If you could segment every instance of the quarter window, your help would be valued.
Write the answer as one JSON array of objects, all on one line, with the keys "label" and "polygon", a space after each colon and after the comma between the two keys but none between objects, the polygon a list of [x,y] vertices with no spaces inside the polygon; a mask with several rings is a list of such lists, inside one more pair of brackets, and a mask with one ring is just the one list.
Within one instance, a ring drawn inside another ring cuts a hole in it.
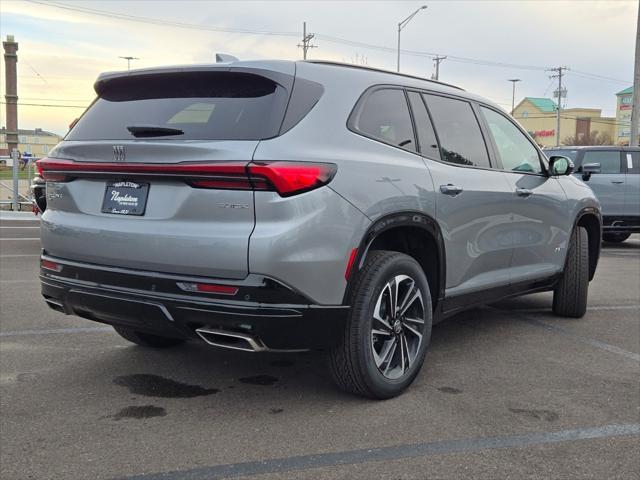
[{"label": "quarter window", "polygon": [[364,102],[352,120],[352,128],[365,135],[386,143],[411,151],[417,151],[412,124],[407,103],[404,92],[398,89],[381,89],[373,92],[365,98]]},{"label": "quarter window", "polygon": [[489,168],[490,164],[487,149],[477,120],[470,103],[460,100],[433,95],[424,95],[433,118],[434,124],[440,143],[440,148],[442,160],[456,164]]},{"label": "quarter window", "polygon": [[519,172],[533,173],[538,174],[542,173],[542,169],[538,152],[532,144],[522,132],[510,121],[502,115],[488,108],[482,107],[481,108],[496,146],[504,169]]},{"label": "quarter window", "polygon": [[625,152],[625,160],[627,163],[627,174],[640,174],[640,152]]},{"label": "quarter window", "polygon": [[620,174],[621,172],[620,152],[616,151],[585,151],[582,161],[582,166],[589,164],[600,164],[600,174]]}]

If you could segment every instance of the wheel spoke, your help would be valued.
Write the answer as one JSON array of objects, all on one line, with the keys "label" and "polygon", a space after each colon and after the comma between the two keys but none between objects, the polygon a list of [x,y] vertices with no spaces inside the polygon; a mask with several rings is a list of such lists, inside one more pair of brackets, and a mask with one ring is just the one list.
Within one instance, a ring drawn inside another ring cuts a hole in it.
[{"label": "wheel spoke", "polygon": [[386,330],[390,332],[392,331],[392,327],[386,319],[383,319],[381,313],[380,313],[382,305],[384,289],[377,301],[374,311],[373,318],[381,324]]},{"label": "wheel spoke", "polygon": [[381,368],[384,363],[387,359],[395,343],[394,339],[386,341],[381,350],[380,355],[374,348],[373,350],[375,362],[377,367]]},{"label": "wheel spoke", "polygon": [[416,287],[411,296],[411,297],[406,300],[403,304],[401,308],[399,313],[400,315],[404,315],[407,310],[414,304],[416,300],[419,300],[421,305],[423,306],[422,301],[422,296],[420,290]]},{"label": "wheel spoke", "polygon": [[405,329],[410,332],[420,340],[422,339],[422,334],[415,329],[409,325],[405,323],[404,326]]},{"label": "wheel spoke", "polygon": [[424,324],[424,320],[423,319],[408,317],[404,317],[405,322],[410,322],[420,324]]},{"label": "wheel spoke", "polygon": [[387,374],[392,362],[393,358],[394,358],[398,343],[396,339],[389,351],[388,355],[386,357],[388,358],[386,367],[385,368],[383,372],[385,376]]},{"label": "wheel spoke", "polygon": [[393,278],[388,284],[389,291],[390,309],[390,317],[395,319],[396,315],[396,311],[398,299],[398,285],[397,278]]},{"label": "wheel spoke", "polygon": [[412,283],[410,283],[402,300],[399,305],[399,309],[401,313],[402,313],[409,304],[408,303],[413,295],[415,295],[415,291],[419,290],[415,288],[415,283],[416,282],[411,279],[408,280]]},{"label": "wheel spoke", "polygon": [[[409,346],[406,337],[403,336],[402,338],[404,346],[404,351],[406,355],[406,366],[407,370],[411,368],[411,362],[412,362],[409,350]],[[403,371],[404,373],[404,368]]]},{"label": "wheel spoke", "polygon": [[391,336],[392,334],[390,331],[377,329],[373,328],[375,329],[372,329],[372,334],[376,335]]}]

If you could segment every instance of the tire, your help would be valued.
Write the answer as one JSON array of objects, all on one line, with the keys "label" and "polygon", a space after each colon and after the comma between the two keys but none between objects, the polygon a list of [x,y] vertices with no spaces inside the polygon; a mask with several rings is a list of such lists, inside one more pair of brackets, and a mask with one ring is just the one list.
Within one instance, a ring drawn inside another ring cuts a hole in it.
[{"label": "tire", "polygon": [[617,243],[621,243],[628,239],[629,238],[631,234],[629,233],[617,233],[613,232],[615,233],[603,233],[603,241],[606,242]]},{"label": "tire", "polygon": [[[420,265],[411,257],[402,253],[387,251],[372,251],[368,256],[364,265],[356,280],[350,299],[351,309],[342,335],[337,346],[329,352],[329,366],[335,383],[344,391],[369,398],[380,399],[392,398],[403,392],[414,380],[422,367],[431,335],[432,319],[432,304],[427,278]],[[397,285],[395,297],[400,299],[393,302],[392,285]],[[374,320],[374,313],[385,321]],[[406,311],[398,313],[404,302]],[[396,311],[392,316],[388,311]]]},{"label": "tire", "polygon": [[557,315],[565,317],[580,318],[586,314],[589,278],[589,256],[588,235],[585,227],[577,227],[573,233],[570,242],[565,269],[560,280],[554,289],[553,304],[553,312]]},{"label": "tire", "polygon": [[164,337],[138,331],[125,327],[117,326],[113,326],[114,330],[123,338],[131,342],[144,347],[155,348],[168,348],[183,343],[185,339]]}]

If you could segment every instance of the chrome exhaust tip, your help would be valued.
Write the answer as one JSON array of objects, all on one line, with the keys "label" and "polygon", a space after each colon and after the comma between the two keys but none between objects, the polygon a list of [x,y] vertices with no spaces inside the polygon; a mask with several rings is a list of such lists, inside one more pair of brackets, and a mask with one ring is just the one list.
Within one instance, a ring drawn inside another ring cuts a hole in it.
[{"label": "chrome exhaust tip", "polygon": [[207,344],[218,347],[236,350],[252,352],[258,352],[267,351],[268,349],[261,340],[253,336],[241,333],[209,328],[197,328],[196,332]]}]

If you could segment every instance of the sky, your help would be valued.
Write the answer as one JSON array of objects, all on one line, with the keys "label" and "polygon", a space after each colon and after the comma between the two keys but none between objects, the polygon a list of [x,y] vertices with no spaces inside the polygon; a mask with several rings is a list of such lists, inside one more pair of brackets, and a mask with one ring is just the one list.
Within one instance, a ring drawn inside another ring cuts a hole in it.
[{"label": "sky", "polygon": [[[521,79],[516,88],[516,105],[524,96],[551,97],[557,84],[545,69],[564,65],[570,69],[562,81],[568,90],[565,107],[600,108],[604,116],[615,116],[615,93],[632,85],[638,0],[531,0],[321,1],[179,1],[171,0],[51,1],[4,0],[0,1],[0,36],[13,35],[19,44],[18,61],[19,128],[42,128],[62,135],[94,97],[93,83],[100,72],[126,69],[126,61],[119,56],[135,56],[131,68],[213,62],[216,53],[229,53],[241,59],[301,59],[302,24],[306,20],[308,33],[316,34],[308,58],[367,64],[373,67],[396,70],[397,24],[422,5],[427,5],[402,29],[401,71],[428,78],[434,73],[433,54],[449,56],[440,65],[440,79],[491,99],[507,110],[511,109],[512,85],[507,79]],[[0,125],[5,125],[4,72],[0,84]]]}]

